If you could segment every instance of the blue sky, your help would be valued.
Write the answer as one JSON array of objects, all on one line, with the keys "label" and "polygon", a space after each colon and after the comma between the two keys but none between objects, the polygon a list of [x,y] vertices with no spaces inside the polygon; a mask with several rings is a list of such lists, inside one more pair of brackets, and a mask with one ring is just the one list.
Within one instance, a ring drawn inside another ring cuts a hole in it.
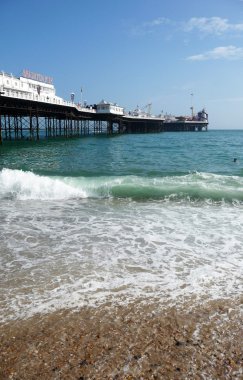
[{"label": "blue sky", "polygon": [[210,128],[243,128],[243,0],[85,0],[0,0],[0,33],[1,37],[0,62],[0,70],[19,76],[24,69],[54,77],[57,95],[69,100],[71,91],[75,93],[75,100],[80,102],[82,86],[84,100],[91,104],[96,103],[103,99],[117,103],[125,107],[127,111],[133,109],[138,105],[142,108],[152,101],[152,113],[157,114],[162,111],[178,115],[190,114],[190,107],[192,103],[197,111],[205,107],[209,114]]}]

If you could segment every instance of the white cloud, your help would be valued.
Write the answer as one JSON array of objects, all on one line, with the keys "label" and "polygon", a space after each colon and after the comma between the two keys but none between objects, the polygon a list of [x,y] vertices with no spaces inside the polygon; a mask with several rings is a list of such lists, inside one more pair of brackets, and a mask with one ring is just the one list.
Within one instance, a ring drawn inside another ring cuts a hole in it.
[{"label": "white cloud", "polygon": [[167,18],[163,17],[159,17],[149,21],[146,21],[139,25],[133,27],[132,32],[135,35],[141,36],[152,33],[160,31],[162,27],[170,27],[170,32],[180,32],[191,33],[197,31],[202,35],[200,36],[213,35],[220,36],[227,33],[243,33],[243,23],[230,23],[228,19],[216,16],[211,18],[203,17],[192,17],[187,21],[181,22],[177,21]]},{"label": "white cloud", "polygon": [[224,19],[219,17],[213,17],[209,18],[203,17],[199,18],[193,17],[183,25],[183,30],[186,32],[191,32],[195,30],[197,30],[201,33],[206,34],[212,34],[221,35],[224,33],[232,31],[243,31],[243,23],[233,24],[229,23],[228,19]]},{"label": "white cloud", "polygon": [[172,22],[170,19],[162,17],[159,17],[153,20],[144,22],[143,24],[133,27],[132,32],[132,34],[137,36],[141,36],[155,32],[156,28],[157,28],[164,25],[168,25],[172,23]]},{"label": "white cloud", "polygon": [[147,27],[163,25],[163,24],[167,24],[171,23],[171,20],[167,18],[161,17],[158,18],[151,21],[146,22],[142,25],[145,27],[147,26]]},{"label": "white cloud", "polygon": [[230,46],[217,47],[212,50],[206,52],[201,54],[190,56],[186,59],[194,61],[213,60],[217,60],[221,59],[232,60],[243,59],[243,48],[238,48],[234,46],[230,45]]}]

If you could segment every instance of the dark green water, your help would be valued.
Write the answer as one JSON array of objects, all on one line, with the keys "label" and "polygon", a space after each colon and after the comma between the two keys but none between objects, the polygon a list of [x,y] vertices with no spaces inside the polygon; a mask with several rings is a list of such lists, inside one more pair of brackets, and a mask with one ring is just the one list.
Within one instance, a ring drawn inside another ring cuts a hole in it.
[{"label": "dark green water", "polygon": [[[5,142],[0,149],[0,168],[6,168],[32,171],[37,174],[65,176],[110,176],[135,175],[148,177],[174,175],[182,175],[194,171],[230,175],[243,175],[243,165],[239,165],[243,157],[243,131],[210,131],[206,133],[175,133],[127,135],[117,136],[111,138],[103,137],[92,137],[66,140],[62,139],[37,142]],[[232,163],[235,156],[238,160],[237,166]]]}]

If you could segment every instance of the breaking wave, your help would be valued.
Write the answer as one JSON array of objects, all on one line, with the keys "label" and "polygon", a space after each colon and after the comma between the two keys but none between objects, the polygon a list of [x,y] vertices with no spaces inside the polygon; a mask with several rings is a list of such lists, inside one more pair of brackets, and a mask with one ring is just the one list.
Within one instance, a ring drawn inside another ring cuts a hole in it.
[{"label": "breaking wave", "polygon": [[75,198],[128,198],[136,200],[156,199],[167,200],[187,200],[192,201],[203,200],[208,201],[243,202],[243,178],[236,176],[228,176],[196,172],[181,176],[150,177],[130,176],[114,176],[88,177],[61,177],[41,176],[30,172],[26,172],[19,170],[3,169],[0,173],[0,198],[5,198],[23,200],[39,199],[42,200],[59,200]]}]

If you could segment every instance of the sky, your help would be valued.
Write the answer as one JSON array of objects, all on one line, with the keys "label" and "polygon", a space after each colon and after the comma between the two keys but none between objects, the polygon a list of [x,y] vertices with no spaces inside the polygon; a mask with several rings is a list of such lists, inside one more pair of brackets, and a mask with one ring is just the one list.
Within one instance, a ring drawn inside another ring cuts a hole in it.
[{"label": "sky", "polygon": [[154,114],[190,115],[192,105],[196,112],[205,107],[209,115],[209,129],[243,129],[243,0],[78,0],[0,0],[0,69],[19,77],[23,69],[53,77],[57,95],[69,101],[71,92],[75,93],[75,102],[85,101],[89,104],[99,103],[102,99],[122,105],[127,112],[139,106],[143,110],[150,102],[153,115]]}]

